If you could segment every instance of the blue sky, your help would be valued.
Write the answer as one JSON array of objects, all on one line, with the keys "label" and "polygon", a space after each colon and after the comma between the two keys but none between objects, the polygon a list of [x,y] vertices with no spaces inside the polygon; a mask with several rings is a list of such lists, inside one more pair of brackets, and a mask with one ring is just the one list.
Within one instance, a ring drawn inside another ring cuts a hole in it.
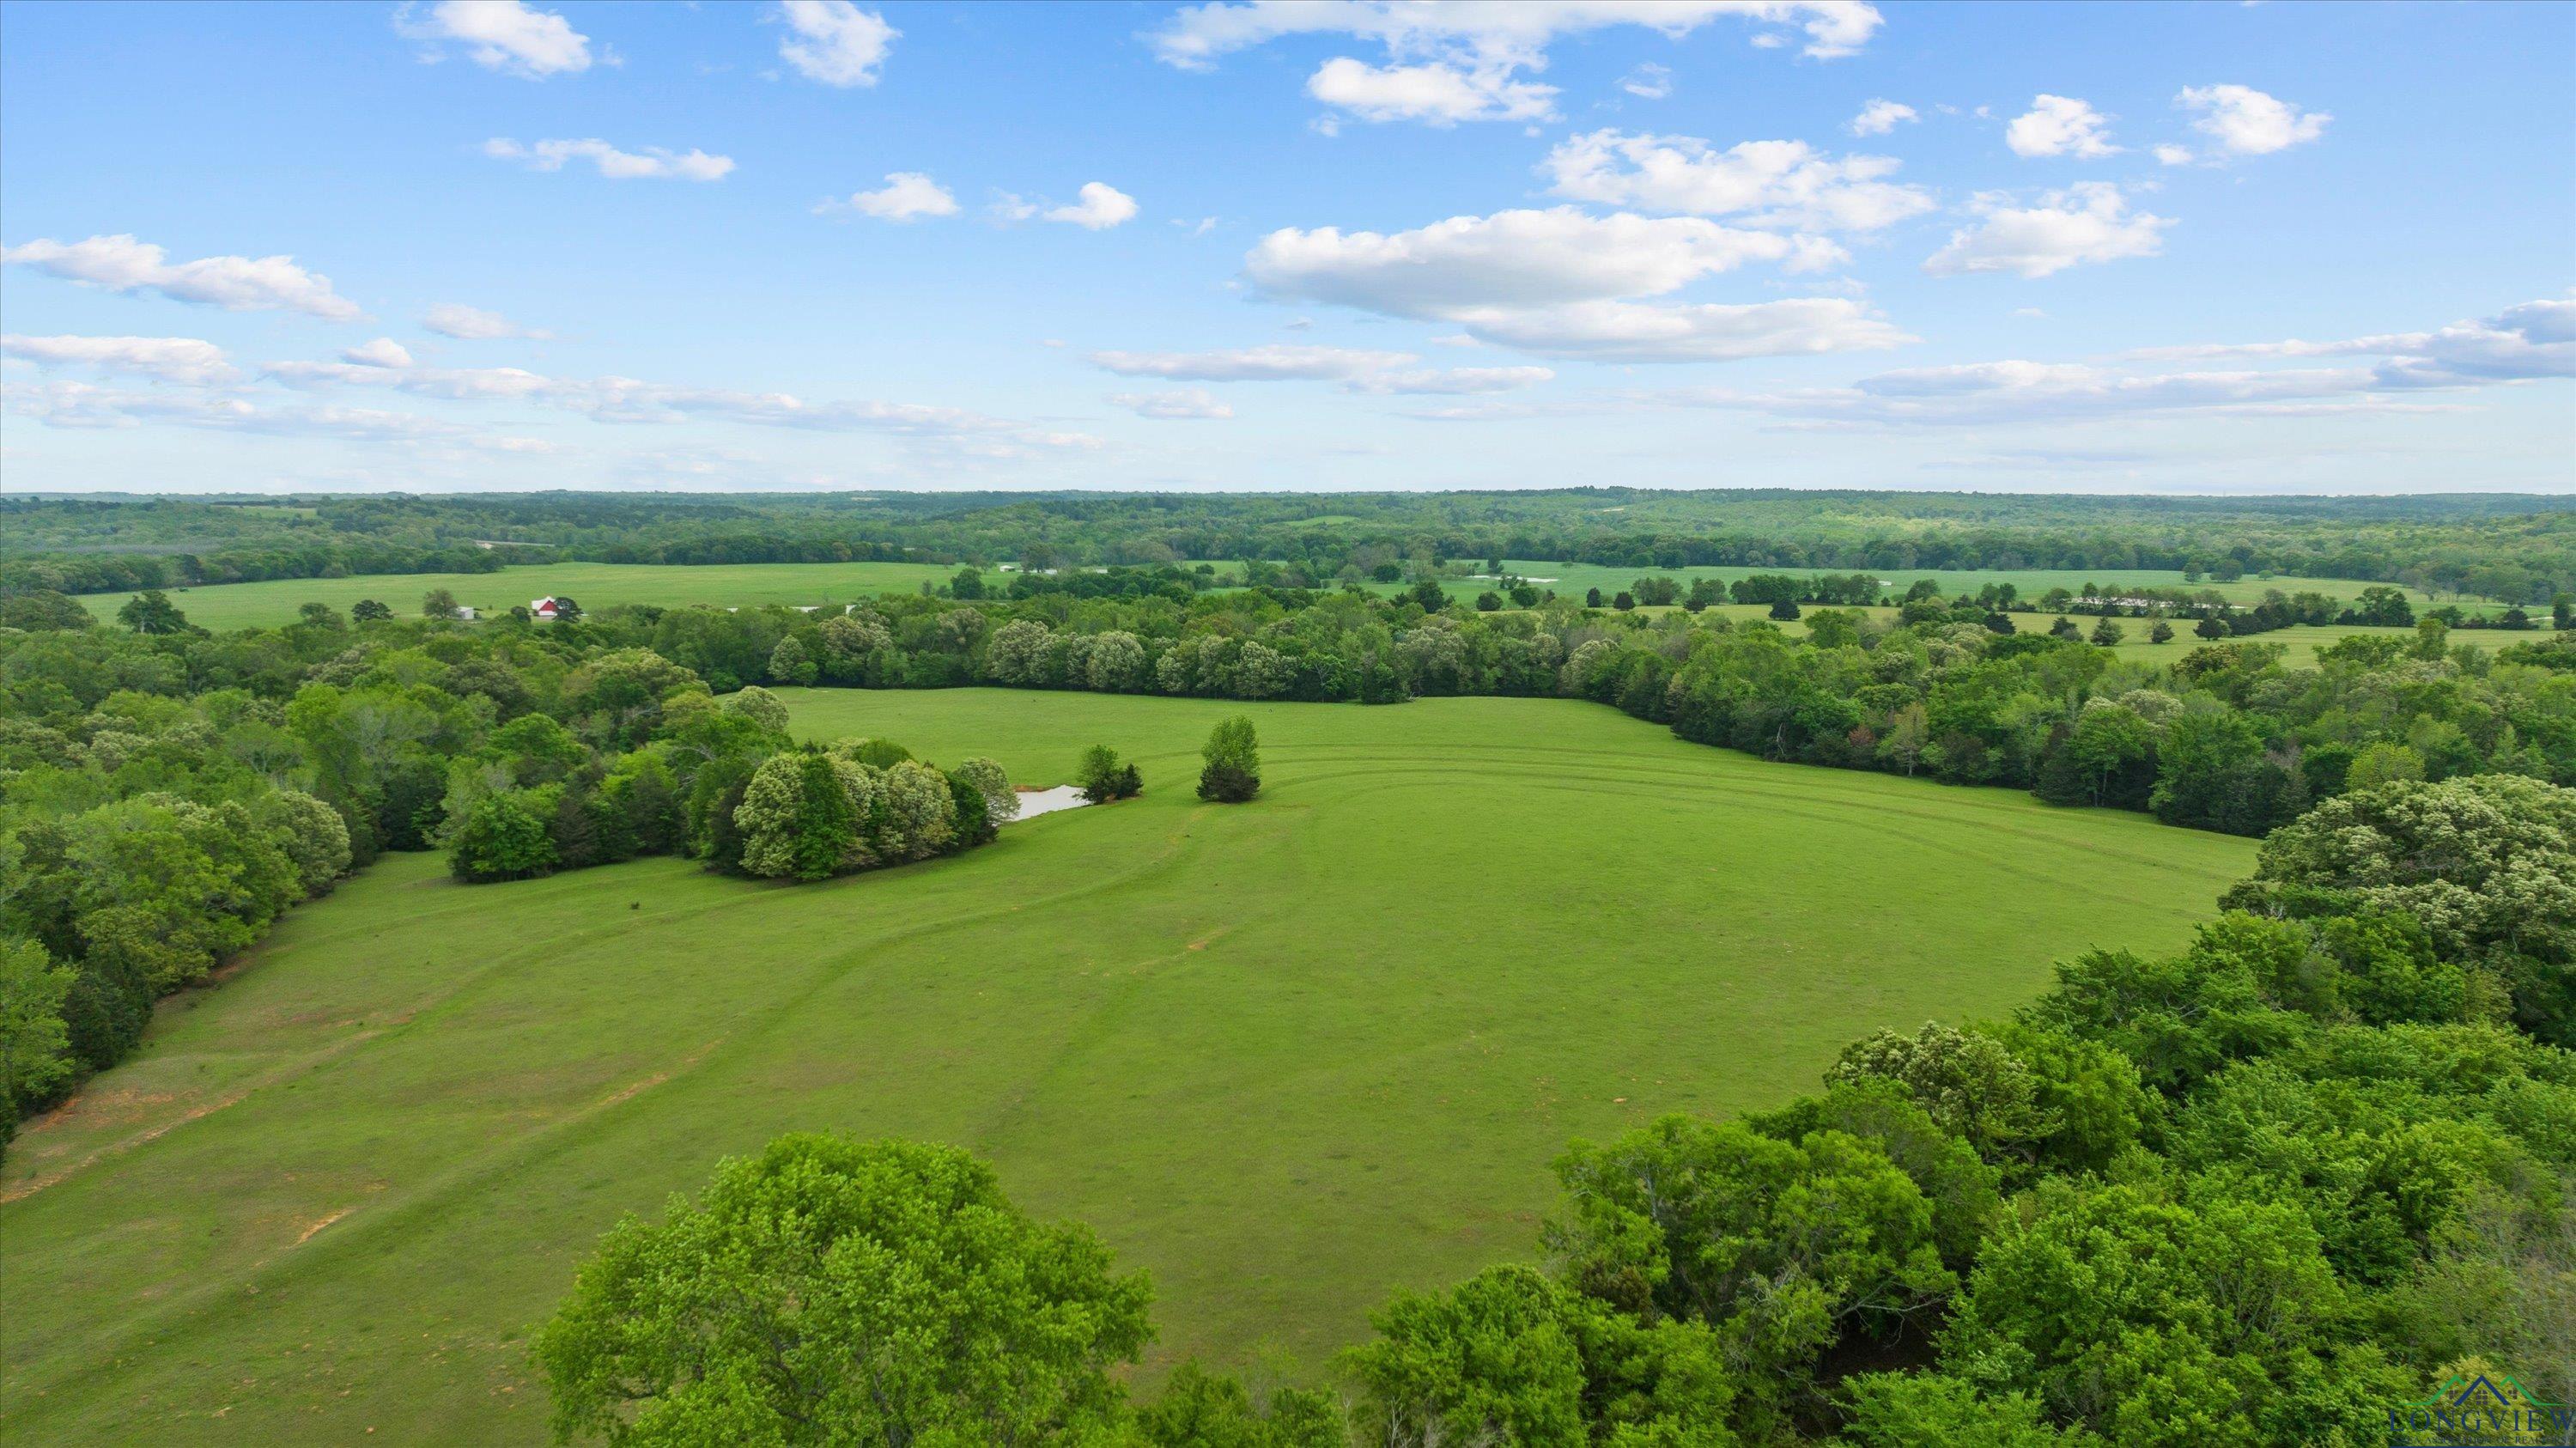
[{"label": "blue sky", "polygon": [[63,5],[12,0],[0,31],[0,480],[10,490],[1155,488],[1162,489],[1821,486],[2035,491],[2344,492],[2576,489],[2576,7],[2560,5],[1965,5],[1746,3],[957,6],[776,4]]}]

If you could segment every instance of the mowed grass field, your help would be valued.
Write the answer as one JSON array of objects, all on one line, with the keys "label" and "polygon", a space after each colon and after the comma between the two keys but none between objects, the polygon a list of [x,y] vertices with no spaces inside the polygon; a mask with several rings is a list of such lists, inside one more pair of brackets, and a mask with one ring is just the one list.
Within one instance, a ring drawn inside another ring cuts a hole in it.
[{"label": "mowed grass field", "polygon": [[[1388,1295],[1534,1254],[1555,1154],[1673,1111],[1731,1114],[1810,1089],[1844,1042],[1870,1029],[2001,1014],[2045,988],[2051,961],[2094,946],[2176,947],[2253,859],[2252,841],[2164,828],[2139,815],[2050,809],[2021,794],[1755,761],[1577,701],[1448,698],[1377,709],[959,689],[940,692],[786,691],[800,734],[888,736],[942,761],[985,752],[1032,785],[1068,779],[1083,746],[1106,741],[1142,761],[1144,798],[1026,821],[971,855],[805,887],[721,879],[664,859],[491,887],[452,884],[435,856],[395,856],[290,917],[225,983],[168,1001],[142,1052],[15,1142],[0,1173],[0,1440],[49,1444],[541,1441],[548,1404],[524,1349],[604,1227],[702,1183],[718,1159],[798,1128],[954,1142],[988,1157],[1024,1206],[1086,1222],[1158,1288],[1149,1379],[1190,1353],[1229,1368],[1316,1380]],[[1266,791],[1244,807],[1195,800],[1196,750],[1214,720],[1243,711],[1260,727]]]},{"label": "mowed grass field", "polygon": [[[838,605],[889,592],[915,592],[924,581],[948,582],[955,567],[881,562],[677,566],[568,562],[559,564],[513,566],[496,572],[365,575],[340,578],[274,580],[170,590],[170,597],[195,625],[218,631],[292,623],[303,603],[321,601],[345,613],[355,602],[371,598],[388,605],[398,616],[416,617],[429,590],[447,588],[460,603],[491,614],[548,595],[568,595],[587,610],[625,603],[683,606]],[[112,620],[131,593],[84,595],[81,601],[101,620]]]}]

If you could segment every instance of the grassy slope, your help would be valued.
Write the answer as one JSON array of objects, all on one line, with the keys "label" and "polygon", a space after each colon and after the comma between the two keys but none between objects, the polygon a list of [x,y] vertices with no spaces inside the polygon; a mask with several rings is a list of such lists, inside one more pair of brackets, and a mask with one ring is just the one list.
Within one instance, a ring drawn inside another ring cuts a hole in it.
[{"label": "grassy slope", "polygon": [[1024,782],[1060,781],[1095,739],[1142,757],[1145,799],[1028,822],[974,855],[812,887],[756,886],[659,860],[498,887],[454,886],[430,857],[397,857],[288,919],[234,980],[169,1002],[144,1052],[13,1147],[0,1184],[7,1278],[0,1436],[45,1443],[351,1441],[535,1441],[546,1409],[523,1344],[600,1230],[788,1128],[956,1141],[990,1157],[1023,1204],[1089,1222],[1159,1286],[1157,1368],[1182,1353],[1309,1374],[1397,1284],[1432,1286],[1531,1249],[1558,1150],[1674,1110],[1730,1113],[1808,1088],[1842,1042],[1871,1027],[1999,1013],[2042,987],[2050,960],[2095,944],[2174,945],[2251,860],[2250,841],[2165,829],[2137,816],[2047,809],[2018,794],[1756,762],[1578,702],[1430,700],[1391,709],[1257,704],[1269,789],[1250,807],[1203,807],[1190,794],[1197,742],[1230,705],[1145,698],[968,691],[790,694],[800,730],[893,736],[936,758],[991,752]]},{"label": "grassy slope", "polygon": [[[511,567],[489,574],[430,573],[278,580],[174,590],[170,595],[193,623],[216,631],[292,623],[301,604],[320,600],[344,612],[357,601],[373,597],[406,618],[418,614],[425,593],[443,586],[465,605],[496,612],[551,594],[569,595],[587,609],[634,602],[679,606],[702,603],[724,606],[839,604],[892,591],[913,592],[924,580],[948,581],[955,568],[906,563],[761,564],[686,566],[571,563]],[[99,618],[111,620],[130,593],[86,595],[81,600]]]}]

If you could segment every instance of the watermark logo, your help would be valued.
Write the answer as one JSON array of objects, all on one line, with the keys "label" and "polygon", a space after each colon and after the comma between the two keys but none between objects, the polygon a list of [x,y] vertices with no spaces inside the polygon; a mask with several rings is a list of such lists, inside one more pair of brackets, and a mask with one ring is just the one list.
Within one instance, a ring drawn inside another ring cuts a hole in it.
[{"label": "watermark logo", "polygon": [[2452,1376],[2425,1399],[2406,1402],[2389,1409],[2392,1448],[2517,1448],[2521,1445],[2569,1442],[2576,1431],[2576,1407],[2539,1398],[2510,1374],[2497,1372]]}]

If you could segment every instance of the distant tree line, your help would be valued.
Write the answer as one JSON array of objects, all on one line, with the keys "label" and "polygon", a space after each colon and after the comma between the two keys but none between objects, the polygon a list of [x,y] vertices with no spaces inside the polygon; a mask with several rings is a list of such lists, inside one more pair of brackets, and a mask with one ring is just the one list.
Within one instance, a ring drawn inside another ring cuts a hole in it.
[{"label": "distant tree line", "polygon": [[1031,569],[1241,560],[1251,582],[1300,587],[1405,578],[1461,560],[1544,559],[1648,572],[1706,566],[1869,575],[1927,570],[2181,571],[2187,583],[2266,577],[2360,578],[2532,607],[2576,589],[2576,515],[2561,498],[2503,495],[2378,499],[2129,499],[1750,490],[1693,493],[1575,487],[1553,491],[1389,495],[921,494],[738,496],[572,494],[304,498],[239,503],[170,498],[0,501],[0,585],[88,592],[266,578],[448,569],[471,550],[514,562],[553,559],[675,564],[860,561],[1019,562]]}]

